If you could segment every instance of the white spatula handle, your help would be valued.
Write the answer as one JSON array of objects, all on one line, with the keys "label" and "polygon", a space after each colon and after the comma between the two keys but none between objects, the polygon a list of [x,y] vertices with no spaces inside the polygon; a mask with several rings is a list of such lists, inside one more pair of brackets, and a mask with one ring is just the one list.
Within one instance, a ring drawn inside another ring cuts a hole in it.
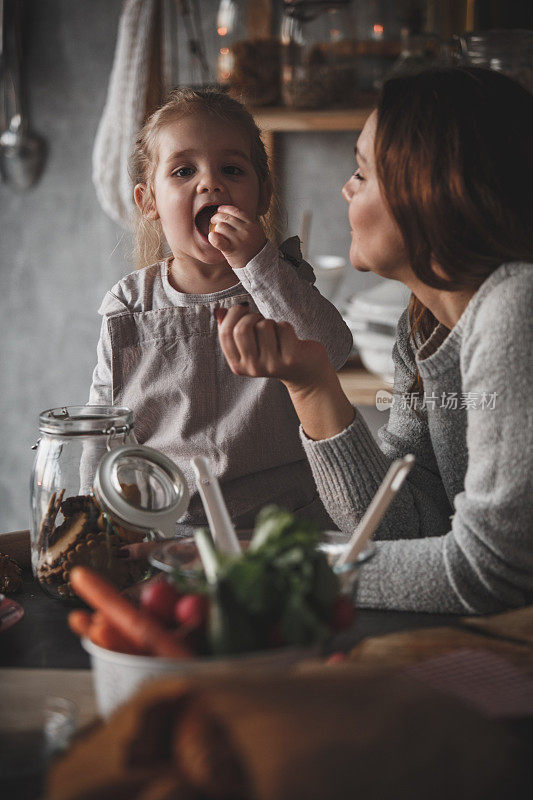
[{"label": "white spatula handle", "polygon": [[367,545],[413,465],[415,460],[415,456],[410,454],[393,462],[386,474],[374,497],[368,507],[351,539],[347,548],[339,558],[337,562],[338,566],[354,561]]},{"label": "white spatula handle", "polygon": [[211,472],[207,459],[201,456],[191,458],[191,465],[194,471],[197,485],[207,516],[214,542],[220,551],[233,555],[241,554],[241,549],[223,497],[218,480]]}]

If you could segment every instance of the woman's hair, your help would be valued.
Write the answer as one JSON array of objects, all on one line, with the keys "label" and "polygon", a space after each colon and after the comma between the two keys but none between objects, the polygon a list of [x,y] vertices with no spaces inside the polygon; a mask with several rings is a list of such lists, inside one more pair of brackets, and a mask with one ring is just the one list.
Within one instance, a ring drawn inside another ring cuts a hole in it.
[{"label": "woman's hair", "polygon": [[[428,70],[417,75],[393,78],[384,84],[378,105],[375,154],[378,179],[393,216],[401,231],[411,266],[417,277],[426,285],[446,290],[477,289],[492,272],[505,262],[533,260],[533,95],[514,80],[492,70],[466,67]],[[410,304],[411,335],[421,342],[427,339],[438,323],[431,313],[413,295]],[[434,272],[432,261],[442,267],[445,277]]]},{"label": "woman's hair", "polygon": [[[130,164],[130,173],[134,185],[141,183],[146,185],[149,196],[144,199],[146,203],[153,195],[153,180],[157,166],[158,134],[167,125],[188,115],[200,113],[209,113],[217,116],[222,120],[237,127],[249,138],[251,161],[259,181],[260,188],[266,188],[271,182],[271,178],[267,154],[258,128],[252,116],[240,102],[221,92],[211,89],[196,89],[181,87],[171,92],[163,105],[154,112],[146,121],[137,138]],[[140,213],[136,216],[134,257],[138,268],[151,264],[163,258],[168,249],[159,220],[150,220]],[[267,212],[262,218],[267,234],[272,234],[271,213]]]}]

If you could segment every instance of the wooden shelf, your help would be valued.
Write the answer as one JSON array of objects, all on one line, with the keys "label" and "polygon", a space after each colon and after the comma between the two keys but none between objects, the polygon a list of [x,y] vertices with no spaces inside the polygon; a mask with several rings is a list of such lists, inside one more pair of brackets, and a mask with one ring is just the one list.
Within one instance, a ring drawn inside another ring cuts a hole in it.
[{"label": "wooden shelf", "polygon": [[369,107],[350,110],[293,110],[285,108],[264,108],[252,110],[254,117],[261,131],[272,133],[279,132],[324,131],[358,131],[362,129],[366,120],[373,109]]}]

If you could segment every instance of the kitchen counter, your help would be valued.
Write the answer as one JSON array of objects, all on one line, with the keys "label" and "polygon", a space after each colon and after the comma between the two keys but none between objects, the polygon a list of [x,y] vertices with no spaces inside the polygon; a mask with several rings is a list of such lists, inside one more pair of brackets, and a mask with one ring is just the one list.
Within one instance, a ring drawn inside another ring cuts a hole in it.
[{"label": "kitchen counter", "polygon": [[380,390],[392,391],[391,385],[387,383],[380,377],[367,371],[358,359],[353,359],[344,367],[338,373],[341,385],[350,402],[356,406],[375,407],[376,399],[376,393]]},{"label": "kitchen counter", "polygon": [[[24,580],[23,591],[16,597],[25,610],[25,616],[10,629],[0,634],[0,711],[10,703],[10,718],[17,717],[19,731],[23,732],[33,705],[38,705],[45,695],[65,697],[76,704],[78,728],[87,725],[98,717],[88,657],[75,636],[68,630],[66,619],[69,608],[46,596],[28,572]],[[365,638],[406,630],[447,627],[458,628],[462,622],[459,617],[452,616],[388,611],[358,610],[355,626],[343,635],[345,650]],[[531,763],[532,717],[514,720],[501,719],[497,730],[491,720],[479,722],[480,730],[485,731],[484,725],[507,742],[509,733],[513,738],[513,749],[506,757],[513,775],[522,776],[526,771],[526,765]],[[30,773],[26,771],[16,777],[17,793],[24,786],[31,790],[33,780],[42,779],[42,775]],[[441,766],[449,768],[448,756],[443,752]],[[321,665],[310,663],[306,666],[310,674]],[[436,724],[427,707],[428,725]],[[17,794],[18,798],[34,798],[33,794]],[[381,732],[383,736],[393,735],[388,727]],[[469,779],[475,787],[475,776],[468,772]],[[374,669],[383,664],[380,660],[374,663]],[[470,750],[475,749],[475,742],[468,745]],[[0,774],[0,794],[3,779]],[[476,770],[474,758],[471,769]],[[482,754],[477,761],[482,763]]]}]

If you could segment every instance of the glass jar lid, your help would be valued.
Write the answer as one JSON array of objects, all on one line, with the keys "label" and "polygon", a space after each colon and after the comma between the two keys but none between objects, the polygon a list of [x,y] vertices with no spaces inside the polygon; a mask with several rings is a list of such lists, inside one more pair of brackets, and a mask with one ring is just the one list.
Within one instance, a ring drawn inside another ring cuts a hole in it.
[{"label": "glass jar lid", "polygon": [[60,436],[125,434],[133,429],[133,413],[128,407],[108,406],[67,406],[45,410],[39,416],[39,429],[41,433],[52,434]]},{"label": "glass jar lid", "polygon": [[189,501],[189,491],[186,479],[182,472],[170,459],[160,452],[150,447],[138,445],[123,445],[108,451],[99,462],[96,472],[93,488],[96,501],[100,508],[119,524],[141,531],[150,530],[157,532],[164,538],[170,538],[174,536],[177,521],[186,511]]}]

